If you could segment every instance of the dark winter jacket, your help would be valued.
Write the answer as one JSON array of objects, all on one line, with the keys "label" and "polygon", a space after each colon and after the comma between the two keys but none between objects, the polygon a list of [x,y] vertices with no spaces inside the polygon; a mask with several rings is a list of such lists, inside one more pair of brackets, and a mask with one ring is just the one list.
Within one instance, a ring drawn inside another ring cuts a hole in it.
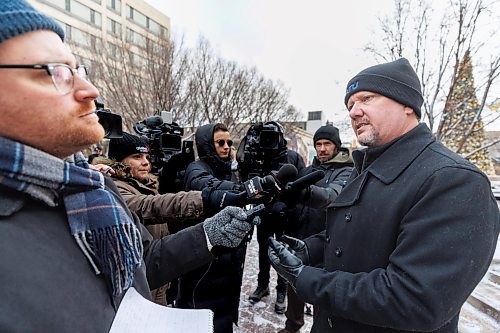
[{"label": "dark winter jacket", "polygon": [[461,307],[487,270],[495,250],[499,229],[499,211],[487,177],[475,167],[437,142],[425,123],[421,124],[408,133],[383,147],[354,152],[355,168],[347,184],[329,209],[326,233],[306,239],[311,257],[317,257],[324,253],[324,269],[305,266],[298,278],[296,287],[299,298],[320,308],[314,322],[312,332],[457,332],[457,324]]},{"label": "dark winter jacket", "polygon": [[[52,208],[26,195],[0,186],[0,300],[0,332],[108,332],[121,301],[121,297],[114,298],[110,289],[102,275],[97,276],[70,233],[65,210],[63,206]],[[149,233],[139,222],[137,216],[131,215],[141,232],[144,249],[143,264],[135,271],[134,286],[145,298],[150,298],[149,288],[156,288],[186,272],[211,261],[213,257],[207,248],[205,235],[201,225],[186,229],[176,234],[154,241]],[[119,204],[128,210],[115,185],[109,178],[105,177],[106,189],[111,192]],[[12,205],[5,205],[5,198],[20,205],[19,210],[12,212]]]},{"label": "dark winter jacket", "polygon": [[[230,252],[217,256],[210,264],[193,271],[181,277],[179,284],[179,290],[177,306],[181,308],[207,308],[214,311],[214,330],[221,333],[232,332],[232,325],[238,321],[239,298],[243,272],[243,266],[246,250],[246,245],[244,241],[238,248]],[[202,190],[207,187],[231,190],[239,188],[239,184],[230,181],[231,177],[230,161],[225,161],[218,157],[216,153],[213,138],[213,125],[199,128],[196,134],[196,144],[199,156],[199,160],[193,162],[188,166],[185,176],[185,191]]]},{"label": "dark winter jacket", "polygon": [[[353,162],[348,149],[344,148],[340,148],[338,153],[330,160],[322,164],[316,156],[312,164],[299,172],[299,177],[307,175],[317,170],[321,170],[325,172],[325,177],[314,184],[316,188],[312,188],[312,195],[309,196],[308,201],[317,202],[322,199],[317,198],[316,193],[323,192],[322,195],[327,197],[327,202],[333,202],[345,185],[352,171]],[[309,202],[304,202],[296,206],[296,215],[290,218],[290,225],[286,232],[295,237],[302,239],[325,230],[326,224],[326,208],[313,208]],[[325,188],[324,192],[319,188]]]}]

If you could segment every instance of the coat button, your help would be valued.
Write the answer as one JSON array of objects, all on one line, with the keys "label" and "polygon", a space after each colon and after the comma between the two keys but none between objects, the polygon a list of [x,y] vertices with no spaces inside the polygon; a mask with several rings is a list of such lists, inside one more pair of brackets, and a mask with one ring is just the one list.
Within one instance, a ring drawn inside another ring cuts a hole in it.
[{"label": "coat button", "polygon": [[330,241],[330,237],[328,234],[325,239],[325,240],[328,244]]},{"label": "coat button", "polygon": [[328,324],[330,328],[333,328],[333,323],[331,318],[329,316],[327,320],[328,322]]},{"label": "coat button", "polygon": [[345,214],[345,220],[346,222],[350,222],[352,219],[352,214],[349,212]]},{"label": "coat button", "polygon": [[338,258],[339,257],[342,256],[342,252],[343,252],[342,248],[338,247],[337,249],[336,247],[335,254]]}]

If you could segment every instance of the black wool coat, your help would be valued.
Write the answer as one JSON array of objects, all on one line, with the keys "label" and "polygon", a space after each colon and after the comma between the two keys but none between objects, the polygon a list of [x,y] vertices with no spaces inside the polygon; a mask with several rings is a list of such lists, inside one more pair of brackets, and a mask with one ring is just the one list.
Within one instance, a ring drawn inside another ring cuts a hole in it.
[{"label": "black wool coat", "polygon": [[436,141],[426,124],[421,124],[382,149],[370,149],[353,154],[356,167],[343,190],[329,209],[326,232],[306,239],[312,257],[323,256],[324,268],[305,267],[297,279],[297,294],[305,301],[319,307],[319,312],[315,318],[312,332],[456,332],[461,307],[487,270],[495,250],[499,229],[499,210],[487,177],[474,166]]}]

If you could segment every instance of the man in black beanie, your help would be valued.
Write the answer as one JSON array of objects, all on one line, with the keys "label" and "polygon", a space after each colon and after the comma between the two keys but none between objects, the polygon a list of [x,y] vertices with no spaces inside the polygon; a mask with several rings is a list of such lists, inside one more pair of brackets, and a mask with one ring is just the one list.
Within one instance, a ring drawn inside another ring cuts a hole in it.
[{"label": "man in black beanie", "polygon": [[[298,239],[304,239],[310,236],[325,230],[326,220],[326,208],[320,208],[312,207],[310,201],[321,202],[318,192],[324,190],[325,195],[322,198],[328,198],[328,202],[333,201],[341,191],[349,177],[352,171],[353,162],[348,149],[341,146],[341,142],[338,128],[331,125],[326,125],[320,127],[314,134],[313,141],[316,154],[311,165],[305,168],[299,172],[299,177],[306,176],[318,170],[324,171],[324,176],[311,187],[313,194],[306,200],[301,201],[292,212],[287,224],[286,235],[295,237]],[[304,303],[297,295],[293,289],[289,287],[287,291],[287,303],[285,328],[277,332],[280,333],[292,333],[299,332],[300,328],[304,325]]]},{"label": "man in black beanie", "polygon": [[405,58],[371,67],[358,73],[347,85],[345,103],[349,111],[352,126],[359,142],[368,148],[353,152],[354,169],[345,187],[327,211],[326,232],[308,238],[304,241],[289,242],[288,248],[275,240],[270,240],[269,257],[276,270],[289,281],[301,299],[318,307],[319,311],[315,316],[312,332],[457,332],[460,309],[488,269],[496,247],[500,224],[499,210],[487,177],[479,169],[438,142],[425,123],[419,123],[422,98],[418,76]]}]

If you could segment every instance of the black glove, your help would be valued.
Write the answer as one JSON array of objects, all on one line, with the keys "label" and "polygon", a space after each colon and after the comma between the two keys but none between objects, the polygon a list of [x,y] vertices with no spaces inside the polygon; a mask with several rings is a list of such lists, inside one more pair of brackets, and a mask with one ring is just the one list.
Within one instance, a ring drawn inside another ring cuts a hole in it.
[{"label": "black glove", "polygon": [[211,216],[221,211],[224,207],[231,206],[243,207],[246,203],[246,193],[227,190],[220,190],[209,187],[207,187],[202,190],[203,208],[204,212],[206,216]]},{"label": "black glove", "polygon": [[280,240],[290,252],[296,256],[301,260],[304,265],[308,265],[310,261],[309,252],[307,246],[305,242],[299,239],[287,236],[288,235],[283,235],[280,239]]},{"label": "black glove", "polygon": [[268,256],[271,264],[280,276],[287,280],[291,286],[295,289],[296,281],[304,266],[304,265],[300,259],[289,251],[285,246],[271,237],[270,236],[269,241],[270,245],[268,249]]},{"label": "black glove", "polygon": [[234,248],[238,246],[252,228],[254,224],[253,221],[247,221],[248,217],[244,210],[238,207],[227,207],[212,217],[206,219],[203,223],[204,230],[212,246],[219,246],[229,248]]},{"label": "black glove", "polygon": [[283,189],[282,190],[279,197],[279,200],[286,204],[287,208],[293,208],[300,202],[305,202],[309,199],[310,193],[310,186],[300,190],[291,190],[288,186]]}]

